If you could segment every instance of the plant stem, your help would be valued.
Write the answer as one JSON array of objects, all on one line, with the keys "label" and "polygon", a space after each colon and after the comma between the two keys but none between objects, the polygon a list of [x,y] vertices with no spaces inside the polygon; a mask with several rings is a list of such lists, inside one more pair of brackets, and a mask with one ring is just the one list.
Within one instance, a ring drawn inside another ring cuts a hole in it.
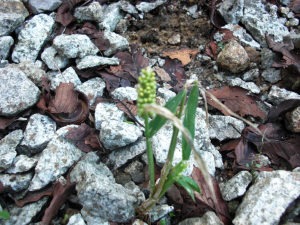
[{"label": "plant stem", "polygon": [[148,167],[150,178],[150,188],[151,192],[149,198],[152,198],[153,194],[154,194],[155,182],[154,162],[153,155],[152,147],[151,143],[151,139],[149,136],[149,118],[147,113],[144,117],[145,123],[145,133],[146,139],[147,153],[148,163],[149,161]]}]

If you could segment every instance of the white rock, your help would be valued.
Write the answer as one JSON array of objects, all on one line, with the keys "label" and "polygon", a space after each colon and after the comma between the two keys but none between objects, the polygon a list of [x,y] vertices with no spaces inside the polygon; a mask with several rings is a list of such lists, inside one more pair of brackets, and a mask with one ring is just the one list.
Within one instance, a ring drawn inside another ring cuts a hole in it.
[{"label": "white rock", "polygon": [[81,214],[76,214],[72,215],[69,219],[69,221],[67,225],[86,225],[86,223],[85,223],[83,218],[82,218]]},{"label": "white rock", "polygon": [[174,210],[174,207],[172,206],[170,206],[166,204],[161,204],[163,205],[155,205],[149,212],[151,220],[152,224],[153,223],[166,215]]},{"label": "white rock", "polygon": [[176,95],[177,94],[172,91],[166,88],[158,88],[157,95],[158,96],[159,96],[165,99],[166,103],[167,102],[172,98],[176,96]]},{"label": "white rock", "polygon": [[288,91],[286,89],[280,88],[276,86],[272,86],[270,91],[268,95],[268,100],[272,103],[276,105],[277,105],[283,101],[285,100],[294,99],[300,99],[300,95],[294,92]]},{"label": "white rock", "polygon": [[77,7],[75,8],[74,17],[75,17],[80,20],[89,21],[101,22],[103,19],[103,15],[102,8],[99,2],[93,2],[88,6],[83,6]]},{"label": "white rock", "polygon": [[[88,213],[90,212],[83,207],[81,210],[81,214],[84,219],[85,220],[87,225],[96,225],[94,224],[101,225],[111,225],[111,223],[107,220],[98,216],[92,215],[94,214]],[[80,204],[79,202],[78,204]]]},{"label": "white rock", "polygon": [[146,2],[142,2],[137,5],[136,6],[137,9],[142,12],[148,12],[154,9],[160,5],[164,4],[167,0],[157,0],[154,2],[150,2],[152,3]]},{"label": "white rock", "polygon": [[121,101],[125,100],[129,101],[133,101],[137,100],[138,96],[137,91],[135,88],[131,87],[120,87],[111,92],[111,95],[113,99],[117,99]]},{"label": "white rock", "polygon": [[5,189],[4,188],[4,192],[19,192],[28,188],[29,185],[34,174],[32,173],[34,172],[26,172],[28,173],[18,174],[0,174],[0,181],[3,185]]},{"label": "white rock", "polygon": [[70,82],[74,84],[74,87],[78,86],[76,85],[81,85],[82,83],[79,78],[75,70],[71,67],[69,67],[61,74],[62,73],[58,73],[51,81],[51,85],[50,89],[54,91],[55,91],[57,87],[58,87],[61,82],[63,83],[67,83]]},{"label": "white rock", "polygon": [[118,58],[110,58],[98,56],[85,56],[84,58],[80,59],[76,59],[77,68],[81,70],[82,69],[84,69],[98,66],[105,65],[119,65],[120,61]]},{"label": "white rock", "polygon": [[281,75],[279,74],[281,73],[280,70],[276,70],[275,68],[269,68],[271,69],[267,69],[262,72],[261,77],[265,80],[271,83],[272,84],[276,83],[282,79]]},{"label": "white rock", "polygon": [[241,79],[242,78],[237,77],[236,78],[227,80],[227,82],[229,85],[230,86],[238,86],[245,89],[250,91],[251,92],[255,94],[259,94],[260,92],[260,88],[253,82],[246,82]]},{"label": "white rock", "polygon": [[7,170],[5,172],[10,174],[14,174],[28,171],[33,168],[37,164],[38,160],[38,158],[36,157],[31,157],[31,158],[25,155],[18,155],[13,161],[12,166]]},{"label": "white rock", "polygon": [[[53,47],[49,47],[45,49],[41,55],[42,60],[45,62],[49,69],[54,70],[58,70],[58,68],[61,69],[66,67],[69,63],[70,62],[69,59],[58,54],[57,55],[57,51]],[[56,62],[56,66],[55,64]]]},{"label": "white rock", "polygon": [[107,120],[115,120],[121,122],[123,122],[124,118],[124,112],[118,109],[115,103],[98,103],[95,110],[95,125],[96,129],[100,130],[102,122],[106,121]]},{"label": "white rock", "polygon": [[14,42],[14,39],[10,36],[2,36],[4,37],[0,37],[0,47],[1,45],[0,54],[0,59],[3,60],[7,58],[9,53],[10,49]]},{"label": "white rock", "polygon": [[218,7],[218,11],[222,16],[227,23],[230,24],[238,24],[241,19],[243,15],[244,4],[244,0],[225,0],[216,7]]},{"label": "white rock", "polygon": [[108,30],[105,30],[104,33],[103,38],[108,40],[110,44],[110,48],[105,51],[104,50],[104,55],[107,56],[107,57],[119,52],[127,50],[129,48],[129,44],[127,40],[127,39],[115,33]]},{"label": "white rock", "polygon": [[243,74],[243,78],[241,78],[245,81],[253,81],[259,77],[259,69],[257,68],[253,68],[255,69],[252,69]]},{"label": "white rock", "polygon": [[208,212],[206,212],[201,218],[199,217],[189,218],[182,221],[177,225],[223,225],[223,222],[218,218],[214,212],[210,211]]},{"label": "white rock", "polygon": [[118,2],[110,4],[104,11],[103,16],[103,20],[100,24],[99,22],[99,29],[104,29],[108,31],[114,31],[116,27],[120,20],[124,18],[125,14],[121,9],[120,11],[120,3]]}]

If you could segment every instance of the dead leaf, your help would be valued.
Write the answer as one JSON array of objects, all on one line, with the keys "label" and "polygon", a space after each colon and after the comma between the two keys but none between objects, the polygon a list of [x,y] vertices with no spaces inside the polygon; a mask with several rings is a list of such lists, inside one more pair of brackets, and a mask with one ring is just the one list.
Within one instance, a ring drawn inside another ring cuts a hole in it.
[{"label": "dead leaf", "polygon": [[241,138],[236,138],[238,139],[231,140],[225,144],[221,146],[220,150],[218,151],[229,151],[235,149],[240,142]]},{"label": "dead leaf", "polygon": [[279,105],[271,107],[271,108],[268,114],[268,118],[267,116],[269,122],[273,122],[280,116],[284,114],[289,111],[294,110],[292,109],[296,108],[300,106],[300,100],[298,99],[293,99],[289,100],[286,100],[280,103]]},{"label": "dead leaf", "polygon": [[[256,102],[252,96],[248,95],[249,91],[239,87],[233,87],[225,86],[217,89],[213,89],[209,90],[210,93],[214,95],[217,99],[234,112],[235,112],[241,116],[250,115],[254,116],[255,117],[266,117],[266,114],[258,107]],[[214,107],[218,109],[226,116],[230,116],[230,114],[217,104],[208,96],[207,97],[207,102]]]},{"label": "dead leaf", "polygon": [[91,135],[95,134],[96,130],[88,126],[87,124],[83,123],[78,127],[73,128],[66,133],[65,138],[72,140],[76,145],[79,148],[86,153],[94,150],[89,145],[85,143],[85,138]]},{"label": "dead leaf", "polygon": [[162,68],[156,66],[155,65],[154,70],[159,77],[160,77],[163,82],[170,82],[171,80],[171,78],[167,72]]},{"label": "dead leaf", "polygon": [[294,1],[287,6],[290,10],[296,14],[299,14],[300,12],[300,1],[298,0],[296,0]]},{"label": "dead leaf", "polygon": [[15,117],[11,118],[7,118],[0,116],[0,129],[4,129],[16,120],[16,119]]},{"label": "dead leaf", "polygon": [[167,56],[171,58],[171,59],[175,59],[175,58],[181,61],[183,66],[184,66],[190,63],[191,61],[190,54],[194,60],[196,56],[196,55],[200,52],[196,49],[183,48],[179,50],[173,50],[171,49],[167,51],[163,52],[162,57],[167,57]]},{"label": "dead leaf", "polygon": [[217,53],[217,49],[218,47],[214,41],[215,40],[211,40],[209,44],[209,45],[206,46],[206,54],[211,57],[211,58],[216,59],[218,55]]},{"label": "dead leaf", "polygon": [[2,193],[5,189],[4,185],[0,182],[0,193]]},{"label": "dead leaf", "polygon": [[67,26],[68,25],[72,22],[76,21],[76,19],[71,13],[74,6],[80,2],[84,1],[86,0],[62,0],[63,3],[60,6],[57,11],[56,22],[60,22],[63,26]]},{"label": "dead leaf", "polygon": [[168,57],[167,57],[164,64],[163,69],[168,73],[171,78],[171,80],[170,84],[174,87],[182,80],[188,79],[185,73],[185,69],[183,67],[182,63],[177,59],[171,59]]},{"label": "dead leaf", "polygon": [[53,193],[53,186],[50,186],[44,189],[33,192],[28,192],[25,198],[24,198],[20,200],[14,199],[15,202],[17,206],[22,207],[27,204],[29,203],[36,202],[44,196],[51,196]]},{"label": "dead leaf", "polygon": [[123,101],[118,101],[116,105],[118,108],[126,113],[126,115],[132,119],[136,119],[133,117],[137,116],[137,106],[125,100]]},{"label": "dead leaf", "polygon": [[56,88],[56,92],[54,100],[50,100],[49,105],[49,109],[50,113],[73,113],[78,103],[78,93],[72,89],[74,88],[74,83],[60,83],[60,85]]},{"label": "dead leaf", "polygon": [[89,136],[85,137],[84,142],[86,145],[90,145],[92,148],[96,148],[97,149],[101,148],[101,146],[99,142],[99,135],[97,134],[90,134],[92,135],[87,135]]}]

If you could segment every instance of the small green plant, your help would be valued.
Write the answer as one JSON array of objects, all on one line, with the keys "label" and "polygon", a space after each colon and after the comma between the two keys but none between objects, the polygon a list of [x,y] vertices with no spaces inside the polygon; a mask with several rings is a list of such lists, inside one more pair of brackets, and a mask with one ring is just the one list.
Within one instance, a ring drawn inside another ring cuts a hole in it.
[{"label": "small green plant", "polygon": [[77,19],[77,23],[80,24],[84,22],[84,19]]},{"label": "small green plant", "polygon": [[129,124],[134,124],[134,122],[128,121],[125,119],[123,121]]},{"label": "small green plant", "polygon": [[223,49],[225,45],[224,44],[223,42],[220,42],[216,45],[220,48]]},{"label": "small green plant", "polygon": [[[204,162],[201,157],[196,151],[193,142],[195,131],[195,117],[198,101],[199,91],[197,86],[197,82],[187,82],[183,91],[166,103],[165,107],[162,107],[155,104],[156,92],[155,74],[150,67],[142,69],[137,90],[138,94],[137,107],[138,105],[138,114],[145,120],[145,132],[147,151],[149,173],[150,175],[150,197],[137,209],[137,213],[141,216],[147,213],[166,192],[173,183],[176,183],[184,188],[195,201],[193,191],[193,190],[200,193],[200,190],[196,182],[191,178],[182,175],[182,172],[186,170],[192,149],[193,151],[195,160],[202,171],[207,182],[210,187],[211,183],[210,176],[207,170]],[[170,145],[166,162],[161,171],[161,175],[158,184],[155,185],[153,152],[152,151],[151,139],[167,121],[168,120],[173,121],[173,133]],[[172,168],[172,164],[179,131],[182,131],[182,160]],[[187,89],[191,86],[192,88],[190,94],[186,103]],[[180,120],[184,113],[183,124]],[[149,121],[149,117],[155,117],[153,120]]]},{"label": "small green plant", "polygon": [[0,218],[6,219],[10,219],[10,213],[9,212],[4,210],[5,211],[0,211]]}]

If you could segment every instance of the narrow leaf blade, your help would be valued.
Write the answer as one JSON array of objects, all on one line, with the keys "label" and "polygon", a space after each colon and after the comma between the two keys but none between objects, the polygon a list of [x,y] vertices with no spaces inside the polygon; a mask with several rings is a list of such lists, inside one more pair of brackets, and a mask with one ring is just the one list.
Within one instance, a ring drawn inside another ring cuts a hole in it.
[{"label": "narrow leaf blade", "polygon": [[[167,119],[161,116],[157,115],[149,124],[149,137],[152,137],[167,121]],[[174,113],[181,101],[185,93],[184,92],[186,91],[182,91],[173,98],[168,101],[165,106],[168,109],[173,113]]]},{"label": "narrow leaf blade", "polygon": [[[191,135],[192,139],[194,139],[195,133],[195,121],[197,105],[198,103],[199,91],[197,86],[194,86],[191,91],[190,95],[187,102],[186,110],[183,123],[184,127],[186,127],[189,131]],[[191,149],[184,137],[182,137],[182,159],[184,160],[188,160],[190,156],[191,152]]]},{"label": "narrow leaf blade", "polygon": [[198,185],[192,178],[184,176],[181,176],[182,179],[187,183],[188,183],[191,188],[195,191],[199,193],[201,193],[200,189]]},{"label": "narrow leaf blade", "polygon": [[0,211],[0,218],[6,219],[10,219],[10,213],[7,211]]},{"label": "narrow leaf blade", "polygon": [[176,182],[176,183],[184,188],[191,197],[195,203],[195,199],[192,188],[190,187],[188,183],[187,183],[180,177]]}]

